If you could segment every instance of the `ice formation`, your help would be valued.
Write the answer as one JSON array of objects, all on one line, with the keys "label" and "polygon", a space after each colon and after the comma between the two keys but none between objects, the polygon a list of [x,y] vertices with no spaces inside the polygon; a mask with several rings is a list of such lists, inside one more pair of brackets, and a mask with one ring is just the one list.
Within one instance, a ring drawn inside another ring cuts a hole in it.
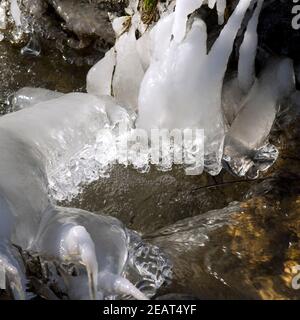
[{"label": "ice formation", "polygon": [[243,42],[240,48],[240,55],[238,63],[238,80],[240,89],[245,93],[249,92],[254,81],[255,75],[255,61],[257,46],[258,39],[257,34],[257,28],[259,16],[264,0],[257,0],[257,6],[250,21],[249,21],[247,29],[245,33]]},{"label": "ice formation", "polygon": [[114,48],[112,48],[106,53],[104,58],[100,60],[97,64],[90,69],[87,78],[87,92],[98,95],[112,95],[112,79],[115,66],[116,62],[116,54]]},{"label": "ice formation", "polygon": [[[116,106],[106,113],[106,106],[112,104],[111,100],[100,99],[84,93],[71,93],[56,98],[44,90],[25,88],[22,93],[24,102],[41,101],[33,105],[27,105],[19,111],[0,117],[0,144],[1,148],[0,161],[0,197],[1,201],[0,254],[1,263],[7,271],[7,276],[16,298],[24,298],[26,280],[22,264],[13,248],[12,243],[26,249],[34,250],[44,255],[52,256],[64,261],[78,261],[87,267],[88,280],[73,278],[69,280],[69,295],[73,298],[103,298],[109,295],[128,294],[138,299],[145,299],[147,297],[122,276],[127,261],[128,247],[127,231],[118,220],[76,209],[56,207],[49,196],[48,178],[57,170],[62,163],[67,163],[78,151],[83,150],[86,145],[95,145],[98,133],[105,134],[106,126],[119,120],[122,110]],[[24,99],[24,92],[32,98]],[[51,100],[43,101],[46,95]],[[87,170],[88,168],[77,167],[77,169]]]},{"label": "ice formation", "polygon": [[21,11],[19,7],[18,2],[17,0],[11,0],[11,5],[10,7],[11,13],[17,27],[20,27],[22,23],[21,20]]},{"label": "ice formation", "polygon": [[[274,147],[270,146],[271,150],[268,152],[264,149],[267,142],[267,138],[270,132],[274,122],[278,108],[278,104],[280,100],[287,96],[295,90],[295,79],[292,60],[288,59],[271,61],[262,74],[260,78],[256,81],[235,118],[226,136],[224,152],[224,160],[228,163],[235,174],[243,176],[253,167],[255,167],[255,158],[262,148],[262,152],[266,153],[266,157],[274,157],[273,162],[277,157],[277,153],[273,151]],[[254,172],[255,177],[258,172]]]},{"label": "ice formation", "polygon": [[[0,28],[1,30],[5,30],[6,28],[7,22],[6,11],[6,7],[5,3],[1,2],[0,5]],[[1,31],[0,34],[0,40],[1,42],[4,38],[4,36]]]},{"label": "ice formation", "polygon": [[[192,0],[190,1],[177,1],[174,12],[166,12],[154,27],[145,31],[139,39],[135,38],[136,23],[133,23],[129,31],[122,34],[116,41],[116,46],[88,73],[87,84],[88,92],[95,95],[110,94],[116,97],[121,102],[137,111],[136,128],[149,130],[153,129],[198,128],[204,129],[205,136],[204,165],[205,170],[212,174],[218,174],[222,167],[223,145],[226,132],[243,106],[245,99],[253,99],[248,94],[252,87],[255,80],[255,60],[257,44],[257,35],[256,31],[260,12],[264,1],[240,0],[209,52],[207,52],[207,34],[205,22],[195,16],[188,18],[190,14],[207,2],[210,8],[217,7],[221,23],[227,1],[204,1]],[[224,83],[224,76],[236,36],[241,26],[248,8],[253,9],[240,50],[240,55],[238,69],[238,76],[229,83]],[[222,101],[222,92],[230,96],[226,101]],[[136,69],[136,74],[130,71]]]},{"label": "ice formation", "polygon": [[[137,98],[139,90],[140,83],[144,75],[144,73],[138,54],[136,46],[135,30],[132,28],[128,33],[124,33],[118,40],[115,45],[116,55],[116,62],[112,86],[113,86],[113,92],[116,97],[125,104],[130,106],[136,110],[138,106],[138,102]],[[128,66],[132,67],[131,71],[128,70]]]},{"label": "ice formation", "polygon": [[[253,91],[263,79],[256,80],[255,69],[255,61],[257,46],[257,28],[259,16],[264,1],[240,0],[208,53],[207,51],[207,33],[205,23],[195,15],[189,16],[198,8],[207,3],[210,9],[216,6],[219,16],[219,22],[222,23],[227,1],[206,1],[196,0],[184,1],[178,0],[173,13],[171,9],[162,15],[161,19],[151,28],[145,31],[139,39],[135,39],[135,31],[137,24],[133,23],[129,31],[116,40],[116,45],[98,65],[90,71],[87,82],[88,92],[97,95],[108,92],[122,102],[135,110],[138,104],[136,128],[150,130],[156,129],[171,129],[199,128],[204,129],[205,139],[204,160],[204,169],[211,174],[218,174],[222,168],[224,139],[228,131],[228,136],[232,134],[231,124],[236,127],[235,119],[246,103],[252,106],[253,118],[259,117],[255,111],[262,106]],[[236,36],[241,27],[248,9],[251,13],[240,49],[240,53],[237,77],[228,82],[224,83],[224,78],[228,62]],[[253,139],[252,146],[257,149],[262,148],[265,155],[266,138],[272,126],[267,124],[264,139],[249,135],[249,140]],[[279,93],[273,90],[263,103],[270,104],[275,104],[290,91],[285,87],[287,91]],[[238,169],[239,175],[245,175],[247,170],[245,166]],[[268,113],[270,117],[268,121],[272,124],[275,116]],[[276,157],[272,146],[269,153]],[[116,55],[123,56],[119,59],[110,58]],[[277,63],[271,62],[275,69]],[[100,77],[105,80],[100,84]],[[233,172],[237,174],[237,167]],[[136,74],[131,72],[136,69]]]},{"label": "ice formation", "polygon": [[188,17],[189,14],[193,13],[196,9],[200,8],[203,2],[203,0],[198,0],[184,1],[180,0],[176,2],[175,15],[174,22],[172,30],[172,33],[176,42],[181,42],[185,36],[186,32],[186,25]]},{"label": "ice formation", "polygon": [[[90,71],[87,77],[87,93],[63,94],[40,89],[25,88],[16,93],[11,101],[14,110],[21,110],[0,118],[0,203],[1,213],[0,240],[0,261],[5,266],[16,296],[22,298],[26,279],[11,243],[52,255],[64,260],[74,259],[79,260],[87,267],[88,281],[70,282],[70,294],[75,298],[76,292],[71,289],[78,284],[81,288],[79,297],[103,298],[107,293],[126,292],[137,298],[146,298],[142,293],[122,277],[128,254],[125,229],[115,220],[74,209],[54,207],[48,192],[56,199],[63,200],[79,192],[82,184],[91,182],[106,174],[110,166],[118,161],[127,164],[111,141],[116,140],[120,143],[139,134],[142,129],[204,129],[205,141],[204,157],[205,170],[214,175],[219,173],[223,164],[229,167],[234,173],[242,176],[257,169],[256,159],[260,160],[264,157],[275,159],[277,150],[266,142],[274,121],[280,100],[294,90],[294,74],[292,62],[288,59],[272,61],[256,80],[254,66],[257,42],[256,29],[263,1],[240,0],[208,53],[206,24],[196,15],[189,15],[208,1],[194,0],[178,0],[174,12],[166,12],[155,26],[144,30],[137,21],[136,7],[132,6],[133,16],[128,32],[120,29],[120,24],[115,22],[114,26],[117,36],[116,44]],[[225,73],[235,39],[244,19],[247,10],[253,2],[257,4],[248,25],[240,51],[238,75],[227,88],[231,91],[234,108],[222,105],[222,93]],[[147,149],[139,158],[134,152],[128,154],[129,163],[146,172],[149,164],[149,153]],[[209,8],[217,7],[219,22],[223,23],[226,0],[209,0]],[[20,18],[16,7],[11,8],[17,25]],[[124,123],[129,130],[120,135],[118,129]],[[136,40],[136,28],[144,33]],[[163,169],[171,169],[169,162]]]},{"label": "ice formation", "polygon": [[50,212],[46,212],[40,226],[38,234],[31,248],[44,255],[58,257],[64,261],[79,259],[87,268],[89,281],[87,282],[85,278],[79,279],[72,277],[68,280],[70,286],[68,294],[73,299],[81,299],[91,296],[92,298],[102,299],[109,295],[124,294],[129,294],[138,299],[148,299],[144,295],[127,280],[121,276],[127,263],[128,253],[128,236],[125,229],[117,219],[106,216],[96,215],[79,209],[61,208],[57,207]]},{"label": "ice formation", "polygon": [[9,100],[10,105],[12,109],[12,111],[16,111],[33,106],[38,103],[41,102],[57,98],[62,96],[64,94],[59,92],[53,91],[47,89],[39,88],[25,87],[21,89],[20,89],[11,96]]},{"label": "ice formation", "polygon": [[[205,135],[205,169],[212,174],[216,174],[220,171],[223,142],[225,131],[223,117],[221,109],[221,95],[224,75],[235,37],[241,25],[245,13],[251,1],[242,1],[241,0],[208,54],[206,47],[206,27],[203,21],[195,19],[185,38],[180,42],[173,41],[160,59],[151,63],[141,84],[139,99],[139,114],[137,126],[148,129],[155,128],[203,128]],[[176,7],[174,25],[176,25],[176,10],[181,10]]]}]

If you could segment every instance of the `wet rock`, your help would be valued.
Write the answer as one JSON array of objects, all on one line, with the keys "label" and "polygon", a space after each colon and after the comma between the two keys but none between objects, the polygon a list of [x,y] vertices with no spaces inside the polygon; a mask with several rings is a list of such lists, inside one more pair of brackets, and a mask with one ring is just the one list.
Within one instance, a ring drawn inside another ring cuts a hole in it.
[{"label": "wet rock", "polygon": [[14,46],[5,40],[0,43],[0,80],[1,84],[0,89],[0,115],[9,112],[11,107],[7,103],[7,99],[12,93],[25,86],[40,87],[63,92],[77,91],[81,91],[85,90],[86,73],[89,67],[85,66],[79,67],[68,63],[62,60],[60,53],[54,49],[49,49],[45,54],[40,57],[25,56],[20,54],[19,48]]},{"label": "wet rock", "polygon": [[109,47],[113,45],[115,37],[109,16],[112,15],[116,16],[125,15],[124,9],[128,6],[128,0],[83,0],[79,1],[75,0],[20,0],[17,2],[21,11],[21,25],[16,25],[11,13],[9,0],[3,1],[3,12],[6,13],[6,22],[1,34],[3,36],[11,42],[24,46],[23,54],[44,54],[48,48],[57,48],[62,52],[64,59],[71,63],[92,65],[98,60]]},{"label": "wet rock", "polygon": [[294,15],[292,15],[292,9],[295,5],[294,1],[278,0],[268,0],[265,4],[260,16],[258,29],[259,41],[259,46],[271,53],[277,55],[286,56],[292,58],[294,61],[299,62],[300,41],[300,32],[292,27],[292,22]]}]

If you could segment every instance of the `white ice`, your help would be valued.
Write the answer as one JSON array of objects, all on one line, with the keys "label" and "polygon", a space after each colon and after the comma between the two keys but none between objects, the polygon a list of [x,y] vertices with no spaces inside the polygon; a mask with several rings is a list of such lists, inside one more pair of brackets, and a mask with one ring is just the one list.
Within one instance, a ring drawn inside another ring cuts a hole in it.
[{"label": "white ice", "polygon": [[239,53],[240,54],[238,64],[238,81],[240,89],[245,93],[248,93],[255,79],[255,59],[256,55],[258,38],[257,33],[257,28],[259,17],[264,1],[262,0],[257,0],[257,6],[248,24],[241,47]]},{"label": "white ice", "polygon": [[177,0],[176,2],[174,23],[172,32],[174,37],[174,42],[175,40],[178,44],[182,41],[185,36],[186,32],[186,25],[188,17],[189,14],[193,13],[196,9],[200,8],[203,2],[203,0]]},{"label": "white ice", "polygon": [[295,81],[292,61],[288,59],[284,59],[275,62],[271,62],[253,88],[249,94],[245,103],[229,130],[228,135],[238,141],[250,150],[256,149],[259,146],[265,141],[272,127],[277,111],[277,104],[280,99],[289,95],[295,88]]},{"label": "white ice", "polygon": [[[16,295],[22,296],[21,287],[25,285],[24,273],[11,245],[12,241],[24,249],[30,248],[68,260],[77,259],[85,265],[88,271],[88,286],[84,289],[84,281],[78,298],[89,297],[98,298],[108,292],[127,292],[138,298],[145,298],[139,291],[121,277],[127,256],[125,231],[117,222],[79,210],[55,207],[49,197],[49,188],[56,192],[57,199],[64,199],[68,190],[77,193],[81,183],[88,183],[100,177],[98,171],[104,170],[117,159],[110,140],[119,124],[123,122],[130,125],[132,137],[141,129],[174,129],[199,128],[205,130],[205,169],[212,174],[217,174],[221,169],[224,137],[228,128],[225,150],[226,158],[242,157],[249,151],[261,147],[265,142],[275,119],[278,101],[294,89],[294,76],[292,63],[288,59],[272,62],[253,85],[257,22],[262,3],[260,0],[248,26],[241,49],[238,82],[233,80],[232,87],[237,85],[233,100],[237,104],[228,127],[224,120],[221,97],[225,73],[235,38],[252,0],[240,0],[211,49],[207,52],[207,34],[205,22],[196,17],[188,23],[188,16],[205,2],[198,0],[178,0],[175,12],[165,16],[152,29],[146,31],[138,41],[135,35],[135,21],[128,32],[122,33],[118,25],[114,25],[118,36],[115,46],[90,71],[87,78],[87,93],[74,93],[63,95],[39,89],[26,88],[18,92],[14,100],[16,112],[0,118],[0,206],[1,210],[0,243],[0,259],[16,287]],[[225,0],[208,1],[210,7],[217,6],[220,22],[223,22]],[[11,7],[16,24],[21,23],[16,1],[11,1]],[[137,130],[132,129],[135,118],[133,110],[138,111]],[[139,166],[139,159],[131,159],[134,165]],[[247,99],[239,93],[241,88]],[[76,283],[71,283],[72,288],[76,288]],[[77,293],[71,289],[71,296]],[[117,231],[114,235],[111,228]]]},{"label": "white ice", "polygon": [[144,71],[138,53],[137,49],[135,33],[135,29],[131,28],[129,32],[122,35],[117,40],[115,45],[116,55],[116,64],[115,68],[113,81],[112,85],[113,89],[113,94],[117,99],[121,101],[135,110],[137,110],[138,104],[138,95],[141,81],[144,75]]},{"label": "white ice", "polygon": [[224,157],[230,164],[234,172],[239,175],[245,175],[247,171],[252,164],[250,154],[267,143],[267,138],[273,125],[278,109],[278,102],[285,97],[292,93],[295,89],[295,79],[292,60],[288,59],[271,61],[260,77],[253,86],[249,94],[227,133],[224,151]]},{"label": "white ice", "polygon": [[[209,158],[210,166],[206,169],[213,174],[217,174],[221,168],[221,163],[222,148],[225,131],[224,122],[221,107],[221,95],[224,76],[235,38],[251,0],[241,0],[208,54],[206,47],[206,27],[203,21],[196,19],[182,42],[172,41],[162,57],[157,60],[153,59],[143,79],[139,95],[139,106],[138,127],[147,129],[160,128],[172,129],[177,128],[201,128],[205,130],[206,144],[205,155]],[[181,15],[177,19],[175,11],[175,18],[173,28],[177,24],[181,25]]]},{"label": "white ice", "polygon": [[42,88],[25,87],[20,89],[14,93],[10,102],[13,111],[18,111],[18,110],[31,107],[37,103],[57,98],[62,96],[64,94],[62,93]]},{"label": "white ice", "polygon": [[217,0],[217,5],[216,3],[217,8],[218,18],[218,22],[221,26],[224,22],[224,17],[226,6],[227,5],[226,0]]},{"label": "white ice", "polygon": [[[54,206],[49,195],[48,179],[62,163],[66,163],[87,145],[96,145],[97,136],[110,122],[109,118],[117,121],[122,118],[122,108],[117,106],[113,109],[112,100],[100,99],[92,95],[81,93],[70,93],[54,99],[40,102],[34,105],[4,116],[0,120],[0,213],[1,217],[0,238],[0,263],[5,267],[12,286],[16,287],[15,298],[23,298],[26,279],[22,264],[18,260],[18,255],[14,252],[12,243],[18,245],[24,249],[31,249],[45,255],[49,255],[65,261],[79,261],[87,268],[88,280],[86,287],[80,279],[71,279],[69,295],[75,299],[76,292],[72,290],[77,284],[83,289],[77,294],[76,298],[103,298],[105,294],[117,293],[130,294],[139,299],[147,299],[144,295],[125,279],[121,275],[127,259],[127,244],[126,231],[116,219],[81,211],[76,209],[59,208]],[[106,107],[112,109],[106,114]]]},{"label": "white ice", "polygon": [[[44,220],[42,220],[38,234],[32,248],[45,256],[50,256],[58,257],[64,261],[78,261],[84,264],[87,268],[88,276],[88,280],[79,278],[69,277],[70,289],[68,293],[71,299],[85,299],[89,297],[101,299],[112,294],[129,294],[138,299],[148,299],[127,280],[122,275],[128,259],[128,238],[127,233],[123,225],[117,219],[107,216],[92,213],[78,209],[57,207],[50,212],[46,212]],[[119,288],[117,284],[125,283],[126,288]]]},{"label": "white ice", "polygon": [[11,4],[10,8],[11,14],[14,20],[17,27],[20,27],[22,23],[21,20],[21,11],[19,7],[18,2],[17,0],[11,0]]},{"label": "white ice", "polygon": [[113,73],[115,68],[116,60],[116,56],[115,49],[113,48],[106,53],[104,58],[102,59],[90,69],[87,75],[87,92],[98,96],[101,95],[112,95],[112,81]]}]

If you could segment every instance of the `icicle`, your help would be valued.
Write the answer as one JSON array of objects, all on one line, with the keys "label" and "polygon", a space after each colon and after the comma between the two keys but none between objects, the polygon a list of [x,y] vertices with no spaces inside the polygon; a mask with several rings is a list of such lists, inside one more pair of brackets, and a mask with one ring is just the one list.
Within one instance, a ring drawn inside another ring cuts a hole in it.
[{"label": "icicle", "polygon": [[11,0],[11,4],[10,11],[11,9],[11,14],[14,20],[17,27],[21,26],[21,12],[19,7],[18,2],[17,0]]},{"label": "icicle", "polygon": [[203,3],[203,0],[176,0],[175,15],[173,28],[173,32],[174,40],[178,43],[182,41],[186,33],[186,25],[188,17],[189,14],[193,13],[196,9],[200,8]]},{"label": "icicle", "polygon": [[127,26],[130,25],[130,16],[120,16],[122,17],[117,17],[113,19],[112,24],[113,29],[115,33],[116,38],[120,37],[126,30]]},{"label": "icicle", "polygon": [[84,227],[79,225],[66,228],[57,239],[61,241],[59,250],[62,260],[68,260],[72,256],[79,260],[86,267],[88,276],[88,280],[89,294],[91,299],[95,300],[97,296],[98,270],[98,264],[95,250],[95,246],[93,241],[90,235]]},{"label": "icicle", "polygon": [[224,23],[224,17],[226,6],[226,0],[217,0],[217,4],[216,7],[217,5],[218,20],[218,24],[221,25]]},{"label": "icicle", "polygon": [[138,300],[148,300],[148,298],[139,290],[128,280],[120,276],[112,274],[108,272],[101,272],[103,273],[99,273],[98,279],[99,287],[100,290],[104,290],[113,294],[122,294],[129,295],[137,299]]},{"label": "icicle", "polygon": [[[240,27],[246,11],[250,4],[251,0],[241,0],[216,41],[208,55],[206,47],[206,27],[203,21],[195,20],[191,29],[181,44],[173,41],[160,59],[152,62],[142,82],[139,98],[139,116],[137,125],[142,128],[150,129],[157,128],[165,128],[169,129],[180,128],[199,128],[204,129],[206,139],[205,144],[206,170],[213,174],[217,174],[221,168],[221,160],[225,130],[224,120],[222,115],[221,102],[221,96],[223,80],[236,35]],[[174,24],[176,23],[176,14]]]},{"label": "icicle", "polygon": [[175,16],[173,12],[160,20],[150,32],[151,50],[151,56],[152,60],[158,60],[162,58],[167,52],[170,45],[172,33],[172,28],[174,24],[174,20]]},{"label": "icicle", "polygon": [[[147,297],[131,284],[128,280],[124,279],[121,275],[128,260],[128,234],[121,222],[114,218],[98,214],[96,215],[89,212],[74,208],[55,207],[47,211],[42,220],[37,237],[31,248],[47,256],[59,258],[63,261],[81,262],[87,268],[89,280],[89,290],[90,294],[93,298],[107,296],[113,294],[129,294],[138,299],[147,299]],[[81,298],[85,298],[88,293],[86,289],[86,279],[81,279],[73,276],[68,282],[68,291],[73,297]],[[80,287],[81,292],[76,292],[76,287]]]},{"label": "icicle", "polygon": [[234,172],[240,176],[244,176],[253,164],[250,154],[254,154],[254,150],[257,150],[263,147],[273,125],[276,115],[278,101],[287,96],[295,89],[295,80],[292,60],[288,59],[283,60],[270,63],[260,78],[253,86],[247,98],[243,107],[235,119],[226,137],[226,141],[224,151],[224,158]]},{"label": "icicle", "polygon": [[132,28],[128,33],[124,33],[116,42],[115,47],[117,55],[116,56],[116,66],[114,75],[113,80],[113,93],[116,98],[134,109],[137,109],[137,103],[140,84],[144,75],[143,68],[137,51],[135,34],[135,30],[136,29]]},{"label": "icicle", "polygon": [[215,5],[217,0],[208,0],[208,7],[211,9],[213,9]]},{"label": "icicle", "polygon": [[287,95],[294,89],[294,74],[292,61],[288,59],[285,59],[276,63],[270,63],[270,64],[257,84],[248,97],[245,105],[236,118],[231,127],[229,133],[232,136],[237,140],[241,141],[249,149],[256,149],[266,138],[270,131],[276,115],[276,104],[278,100]]},{"label": "icicle", "polygon": [[115,49],[111,48],[105,55],[106,56],[102,59],[95,65],[90,69],[87,75],[87,92],[91,94],[98,95],[111,95],[112,80],[113,74],[115,68],[116,60],[116,56]]},{"label": "icicle", "polygon": [[[171,129],[176,128],[184,128],[187,126],[194,126],[196,120],[195,113],[190,120],[191,115],[190,108],[196,107],[195,112],[199,108],[198,93],[200,91],[195,89],[199,84],[197,80],[199,69],[203,62],[206,56],[206,27],[203,21],[198,20],[193,23],[192,28],[183,42],[179,47],[173,46],[165,51],[161,59],[152,62],[142,82],[139,98],[139,113],[138,126],[149,130],[153,128],[159,127]],[[190,104],[193,100],[197,106],[192,107]]]},{"label": "icicle", "polygon": [[4,1],[0,3],[0,29],[5,30],[7,25],[6,7],[6,1],[5,3]]},{"label": "icicle", "polygon": [[230,56],[236,35],[240,27],[245,14],[252,0],[240,0],[236,8],[228,21],[222,30],[219,36],[215,42],[209,53],[209,59],[208,64],[211,68],[211,74],[216,75],[219,79],[223,79],[227,66],[228,61]]},{"label": "icicle", "polygon": [[239,53],[240,53],[239,57],[238,68],[238,81],[240,89],[245,93],[249,91],[254,81],[255,77],[255,62],[257,47],[258,38],[257,35],[257,27],[258,23],[259,15],[261,11],[264,0],[258,0],[256,8],[248,24],[241,47]]}]

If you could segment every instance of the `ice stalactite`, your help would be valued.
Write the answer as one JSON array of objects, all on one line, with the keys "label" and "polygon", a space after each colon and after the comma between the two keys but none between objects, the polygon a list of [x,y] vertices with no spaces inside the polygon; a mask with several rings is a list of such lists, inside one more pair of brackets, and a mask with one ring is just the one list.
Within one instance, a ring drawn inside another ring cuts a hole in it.
[{"label": "ice stalactite", "polygon": [[207,0],[208,7],[211,9],[213,9],[216,4],[216,7],[218,15],[218,22],[221,26],[224,22],[224,18],[226,7],[227,1],[225,0]]},{"label": "ice stalactite", "polygon": [[248,93],[254,81],[255,77],[255,60],[257,48],[258,39],[257,32],[257,28],[259,17],[264,1],[265,0],[257,0],[257,6],[250,21],[249,21],[239,53],[240,53],[238,64],[238,81],[240,89],[245,93]]},{"label": "ice stalactite", "polygon": [[[176,1],[175,11],[164,14],[154,27],[144,32],[140,38],[136,41],[134,31],[137,26],[138,15],[134,14],[133,23],[129,31],[120,35],[113,50],[89,72],[88,79],[88,91],[93,94],[112,94],[120,101],[136,110],[138,104],[138,116],[136,124],[138,128],[150,130],[158,128],[165,129],[203,128],[205,133],[205,169],[212,174],[216,174],[220,171],[224,137],[227,130],[243,105],[243,100],[250,89],[255,78],[254,65],[256,53],[257,39],[256,29],[263,1],[240,0],[209,52],[207,52],[207,33],[205,23],[195,16],[189,25],[187,17],[207,1]],[[240,52],[238,78],[229,83],[224,83],[224,77],[237,33],[241,26],[248,8],[253,4],[257,4],[247,28]],[[226,1],[208,1],[209,8],[217,7],[218,12],[223,14],[226,6]],[[226,106],[222,101],[222,92],[223,88],[228,92],[230,97]],[[130,70],[136,70],[133,78]],[[110,88],[109,82],[112,77],[112,83]]]},{"label": "ice stalactite", "polygon": [[112,95],[112,80],[116,62],[116,56],[115,49],[113,48],[106,53],[104,58],[102,59],[95,65],[89,70],[87,77],[87,92],[91,94],[100,95]]},{"label": "ice stalactite", "polygon": [[[190,1],[188,5],[178,0],[175,12],[166,13],[152,29],[148,30],[137,40],[132,38],[129,46],[133,47],[135,60],[126,59],[127,63],[125,69],[119,72],[119,77],[127,71],[134,69],[135,64],[141,64],[144,74],[138,72],[140,81],[133,81],[134,87],[130,103],[128,88],[128,84],[124,85],[119,81],[118,88],[124,90],[126,102],[135,108],[136,104],[131,100],[135,99],[137,90],[139,95],[138,108],[137,127],[148,130],[154,129],[195,128],[203,128],[205,133],[205,170],[212,174],[220,172],[224,138],[226,133],[246,104],[252,99],[251,104],[256,111],[261,101],[253,99],[253,94],[248,94],[252,87],[255,80],[255,63],[257,44],[257,28],[259,16],[263,5],[263,1],[240,0],[209,52],[207,52],[207,33],[205,23],[196,17],[187,24],[189,14],[206,2],[198,1]],[[224,77],[237,33],[241,26],[248,8],[254,11],[249,21],[240,50],[238,70],[238,76],[230,81],[224,83]],[[224,8],[224,1],[207,1],[210,8],[217,6]],[[274,99],[273,92],[265,102],[273,105]],[[276,157],[276,153],[271,147],[270,151],[271,157]],[[241,167],[238,174],[246,174],[245,168]],[[252,143],[257,148],[266,148],[258,143]],[[266,135],[272,126],[267,125]],[[120,95],[115,94],[116,97],[122,101]],[[118,69],[118,60],[114,68]],[[261,78],[255,85],[261,84]],[[119,52],[124,50],[119,46]]]},{"label": "ice stalactite", "polygon": [[[182,42],[176,43],[185,35],[179,35],[170,43],[169,47],[161,58],[151,63],[142,81],[139,96],[139,107],[138,126],[145,129],[158,128],[204,128],[206,140],[206,170],[213,174],[217,174],[221,168],[221,158],[225,131],[221,105],[221,95],[224,76],[235,38],[251,0],[241,0],[208,54],[206,50],[206,39],[207,35],[205,23],[197,18]],[[186,19],[182,19],[183,13],[176,17],[175,11],[173,34],[179,29],[185,30]],[[195,5],[189,9],[194,9]]]},{"label": "ice stalactite", "polygon": [[[141,63],[139,57],[136,46],[135,30],[132,28],[128,33],[124,33],[116,42],[115,48],[116,52],[116,64],[114,73],[113,84],[112,82],[114,96],[119,100],[136,110],[138,106],[138,95],[139,91],[140,83],[144,75],[144,71]],[[130,66],[130,70],[129,71],[128,66]]]},{"label": "ice stalactite", "polygon": [[55,257],[60,259],[61,261],[79,263],[83,264],[87,270],[87,279],[84,277],[68,277],[69,289],[68,294],[71,299],[102,299],[111,295],[125,294],[130,295],[138,299],[148,299],[145,295],[126,279],[122,275],[127,262],[128,252],[128,241],[127,231],[117,219],[111,217],[98,214],[96,215],[89,212],[73,208],[54,207],[47,210],[42,219],[39,230],[31,249],[45,257]]},{"label": "ice stalactite", "polygon": [[175,15],[173,27],[173,32],[174,40],[178,43],[182,41],[186,34],[186,24],[188,19],[188,15],[192,13],[197,9],[201,7],[203,0],[191,0],[187,1],[183,0],[177,0],[176,3],[175,11]]},{"label": "ice stalactite", "polygon": [[[220,81],[218,86],[222,85],[225,72],[227,68],[227,64],[232,50],[234,41],[238,31],[241,25],[246,12],[251,3],[251,0],[240,0],[236,8],[222,30],[219,36],[216,40],[211,49],[208,55],[208,61],[207,65],[210,70],[211,75],[207,77],[215,77],[222,81],[220,85]],[[219,90],[216,91],[219,92]]]},{"label": "ice stalactite", "polygon": [[21,20],[21,12],[20,8],[18,4],[18,0],[11,0],[11,7],[10,5],[11,14],[14,20],[17,27],[20,27],[22,23]]},{"label": "ice stalactite", "polygon": [[104,272],[99,274],[98,280],[100,287],[104,289],[107,292],[129,295],[139,300],[148,300],[148,298],[129,281],[121,276],[117,276],[108,272]]},{"label": "ice stalactite", "polygon": [[217,0],[217,8],[218,18],[218,22],[221,26],[224,22],[224,18],[226,7],[226,0]]},{"label": "ice stalactite", "polygon": [[[226,137],[224,152],[224,158],[234,173],[243,177],[253,167],[255,167],[255,158],[261,148],[267,144],[267,139],[272,127],[276,116],[278,104],[280,100],[287,96],[295,90],[295,79],[292,60],[288,59],[271,61],[260,77],[253,86],[242,107],[232,124]],[[276,152],[269,152],[275,156],[273,163],[276,159]],[[253,173],[257,176],[257,171]]]}]

